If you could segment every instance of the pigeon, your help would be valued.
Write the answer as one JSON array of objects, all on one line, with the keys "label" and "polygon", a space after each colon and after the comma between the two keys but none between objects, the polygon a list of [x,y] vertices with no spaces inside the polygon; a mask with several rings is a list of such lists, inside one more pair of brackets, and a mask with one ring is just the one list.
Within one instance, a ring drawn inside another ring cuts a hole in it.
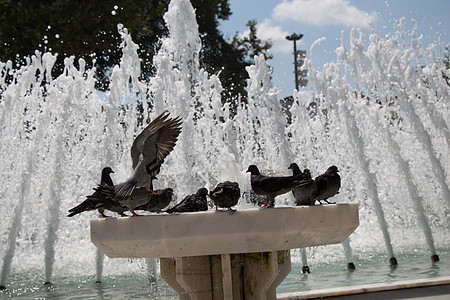
[{"label": "pigeon", "polygon": [[191,212],[205,211],[208,209],[206,196],[207,197],[209,191],[205,188],[201,188],[194,194],[187,196],[175,206],[165,211],[168,213],[172,213]]},{"label": "pigeon", "polygon": [[101,176],[101,181],[100,183],[101,185],[114,186],[113,181],[110,175],[111,173],[115,173],[110,167],[107,167],[103,168]]},{"label": "pigeon", "polygon": [[341,186],[341,181],[340,177],[338,173],[339,172],[337,167],[333,165],[328,168],[325,173],[320,175],[315,178],[314,183],[314,188],[312,192],[312,205],[317,201],[321,204],[322,200],[329,204],[333,204],[326,200],[332,197],[338,193]]},{"label": "pigeon", "polygon": [[114,192],[114,185],[112,180],[110,174],[115,172],[109,167],[106,167],[102,170],[101,181],[97,188],[94,188],[95,192],[91,195],[86,197],[87,199],[83,202],[77,206],[69,210],[69,214],[66,216],[71,217],[78,214],[83,212],[97,209],[102,217],[108,217],[104,214],[104,210],[107,209],[111,211],[116,212],[123,216],[126,216],[122,213],[128,209],[122,207],[115,202],[111,197]]},{"label": "pigeon", "polygon": [[263,195],[259,195],[255,194],[251,189],[247,192],[248,191],[244,191],[242,196],[243,196],[247,203],[251,203],[258,206],[262,206],[266,203],[268,199],[267,196]]},{"label": "pigeon", "polygon": [[[151,192],[147,191],[144,187],[139,188],[135,188],[129,199],[136,202],[146,203],[135,208],[135,210],[145,210],[151,212],[159,212],[163,209],[168,206],[172,199],[173,193],[173,189],[169,188],[162,190],[158,190]],[[103,185],[99,185],[95,190],[97,191],[92,195],[87,197],[86,203],[88,202],[100,205],[99,212],[102,208],[102,212],[106,209],[117,213],[122,216],[128,216],[123,213],[128,210],[127,207],[121,206],[113,199],[114,193],[114,187]],[[103,213],[102,217],[107,217]],[[90,210],[97,208],[93,207]]]},{"label": "pigeon", "polygon": [[129,209],[120,205],[113,199],[114,193],[114,186],[100,185],[96,188],[94,188],[95,191],[93,195],[87,196],[87,200],[91,201],[102,204],[98,205],[98,210],[102,217],[109,217],[104,214],[104,210],[108,210],[116,213],[123,217],[129,216],[123,213]]},{"label": "pigeon", "polygon": [[213,202],[216,207],[216,210],[218,210],[218,207],[224,208],[228,208],[228,210],[231,210],[231,207],[236,205],[240,197],[240,191],[239,184],[236,182],[224,181],[226,182],[219,183],[212,192],[211,190],[209,195]]},{"label": "pigeon", "polygon": [[260,173],[256,165],[249,165],[247,172],[251,172],[251,186],[254,193],[260,195],[265,195],[268,199],[262,208],[270,208],[274,206],[275,197],[279,195],[284,194],[290,191],[296,187],[304,185],[309,183],[312,179],[306,179],[300,178],[296,176],[265,176]]},{"label": "pigeon", "polygon": [[172,200],[173,196],[173,188],[167,188],[160,190],[154,191],[157,193],[150,193],[144,188],[138,188],[133,191],[131,197],[148,197],[148,202],[135,208],[135,210],[143,210],[151,212],[160,212],[169,205]]},{"label": "pigeon", "polygon": [[146,197],[130,197],[136,188],[145,188],[148,192],[153,192],[152,180],[155,179],[165,158],[170,154],[174,147],[181,130],[181,118],[169,118],[169,113],[165,111],[151,122],[135,139],[131,148],[131,153],[133,173],[125,182],[115,186],[113,198],[122,206],[126,206],[133,215],[138,215],[133,211],[138,206],[146,204]]},{"label": "pigeon", "polygon": [[[313,204],[311,200],[312,198],[311,194],[314,188],[314,182],[311,180],[310,182],[304,185],[297,187],[295,187],[292,191],[295,201],[295,205],[299,206],[300,205],[311,205]],[[296,163],[292,163],[289,167],[289,169],[292,169],[293,175],[294,176],[298,176],[305,179],[311,179],[311,173],[309,169],[306,169],[302,172]]]}]

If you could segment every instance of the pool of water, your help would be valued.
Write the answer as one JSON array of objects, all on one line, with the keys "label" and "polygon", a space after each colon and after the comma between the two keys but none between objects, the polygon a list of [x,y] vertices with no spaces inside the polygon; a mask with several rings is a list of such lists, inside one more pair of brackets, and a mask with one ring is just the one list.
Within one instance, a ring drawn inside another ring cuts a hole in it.
[{"label": "pool of water", "polygon": [[[397,255],[399,265],[395,268],[390,267],[385,254],[381,253],[361,254],[355,254],[354,258],[355,270],[347,271],[345,260],[335,260],[328,262],[312,257],[308,264],[311,270],[310,274],[301,274],[302,266],[298,259],[299,255],[297,248],[291,252],[293,257],[292,271],[278,288],[277,293],[296,292],[377,283],[387,283],[406,280],[432,278],[450,276],[450,249],[437,249],[440,259],[438,263],[432,263],[429,255],[426,251],[414,250]],[[51,285],[44,285],[42,279],[42,272],[31,272],[11,274],[9,278],[7,289],[0,292],[0,299],[16,298],[21,299],[169,299],[179,299],[170,287],[158,277],[154,278],[148,276],[145,271],[135,274],[115,276],[104,276],[101,284],[95,283],[95,276],[55,277]],[[308,251],[313,252],[314,248]]]},{"label": "pool of water", "polygon": [[386,255],[377,253],[368,255],[361,256],[355,255],[354,262],[356,269],[352,271],[347,270],[346,262],[342,261],[337,261],[322,263],[319,261],[312,261],[309,265],[311,273],[302,274],[301,264],[294,264],[291,272],[277,290],[278,293],[283,293],[316,290],[340,287],[353,286],[378,283],[388,283],[407,280],[433,278],[446,276],[450,276],[450,249],[436,249],[440,259],[440,262],[432,263],[430,254],[425,251],[414,250],[408,253],[403,253],[396,256],[398,264],[395,268],[390,266]]}]

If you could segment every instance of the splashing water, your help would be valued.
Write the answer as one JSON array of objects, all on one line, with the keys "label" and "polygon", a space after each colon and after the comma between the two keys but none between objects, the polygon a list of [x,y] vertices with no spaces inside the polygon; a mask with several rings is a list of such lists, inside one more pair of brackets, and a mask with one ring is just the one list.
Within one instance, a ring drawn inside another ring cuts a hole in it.
[{"label": "splashing water", "polygon": [[[255,57],[255,65],[248,67],[248,103],[239,103],[236,115],[232,116],[227,105],[222,105],[220,80],[217,75],[209,75],[199,64],[201,45],[193,8],[187,0],[173,0],[164,18],[170,31],[154,60],[156,72],[149,82],[139,80],[140,71],[136,45],[123,25],[117,26],[122,38],[122,61],[112,69],[110,89],[105,95],[95,90],[94,69],[85,69],[85,60],[79,59],[77,68],[74,56],[64,59],[65,70],[61,76],[52,79],[51,72],[56,56],[36,52],[20,69],[14,69],[11,62],[0,62],[0,154],[2,211],[0,209],[1,239],[1,285],[6,285],[9,273],[41,269],[46,282],[53,277],[96,273],[99,281],[103,273],[108,275],[139,272],[139,267],[123,259],[109,259],[99,255],[90,241],[88,219],[97,216],[93,211],[72,219],[65,217],[67,210],[83,201],[100,179],[101,169],[107,165],[113,167],[115,183],[125,180],[131,171],[130,148],[134,138],[150,120],[165,109],[183,118],[183,129],[177,145],[162,167],[158,185],[173,187],[178,200],[204,186],[211,190],[221,180],[236,180],[244,191],[250,188],[249,177],[245,172],[249,164],[257,164],[265,174],[289,174],[287,167],[292,161],[310,169],[314,177],[333,164],[340,168],[343,188],[335,200],[339,202],[358,202],[360,206],[360,226],[351,237],[351,248],[344,244],[346,258],[370,252],[384,252],[383,241],[390,256],[399,251],[428,247],[432,255],[438,248],[448,248],[450,196],[448,187],[450,166],[449,143],[449,87],[442,74],[447,72],[434,55],[433,47],[424,48],[416,37],[405,44],[401,33],[379,38],[373,29],[367,47],[356,29],[351,32],[349,51],[343,43],[336,51],[337,61],[317,69],[311,60],[305,61],[310,77],[310,91],[294,92],[294,103],[291,109],[292,119],[288,122],[280,107],[276,89],[270,83],[271,72],[263,57]],[[332,260],[345,255],[341,249],[329,246],[316,248],[313,255],[323,260]],[[277,197],[276,205],[293,205],[292,195]],[[416,238],[421,230],[426,237]],[[241,199],[240,209],[247,208]],[[294,256],[293,261],[299,261],[301,256]]]}]

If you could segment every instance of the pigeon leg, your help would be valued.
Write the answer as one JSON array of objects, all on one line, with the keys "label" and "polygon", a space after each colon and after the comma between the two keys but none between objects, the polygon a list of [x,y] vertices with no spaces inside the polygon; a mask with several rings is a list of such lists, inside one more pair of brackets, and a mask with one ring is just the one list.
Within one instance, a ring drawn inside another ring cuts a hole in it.
[{"label": "pigeon leg", "polygon": [[100,216],[101,218],[105,218],[110,217],[106,215],[102,212],[100,212]]},{"label": "pigeon leg", "polygon": [[127,217],[129,216],[123,213],[121,213],[120,216],[123,217]]},{"label": "pigeon leg", "polygon": [[130,210],[130,211],[132,214],[132,216],[140,216],[133,211],[135,210]]},{"label": "pigeon leg", "polygon": [[273,208],[274,206],[274,202],[273,200],[269,198],[266,202],[261,208]]},{"label": "pigeon leg", "polygon": [[322,200],[324,201],[328,204],[336,204],[336,202],[331,202],[327,201],[327,199]]}]

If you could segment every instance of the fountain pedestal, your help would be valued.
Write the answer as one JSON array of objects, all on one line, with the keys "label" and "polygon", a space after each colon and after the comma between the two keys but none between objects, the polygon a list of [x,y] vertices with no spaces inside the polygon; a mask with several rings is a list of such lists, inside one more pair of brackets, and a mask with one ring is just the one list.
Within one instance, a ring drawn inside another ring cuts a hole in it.
[{"label": "fountain pedestal", "polygon": [[335,205],[288,207],[236,211],[200,212],[196,213],[151,215],[138,217],[100,219],[91,221],[91,240],[103,253],[112,258],[143,258],[160,257],[161,277],[184,299],[276,299],[276,288],[288,274],[291,268],[290,249],[340,243],[344,241],[359,225],[357,204],[337,204]]},{"label": "fountain pedestal", "polygon": [[181,299],[276,299],[276,289],[289,273],[291,269],[290,250],[264,252],[198,256],[174,258],[160,258],[161,276],[179,295]]}]

